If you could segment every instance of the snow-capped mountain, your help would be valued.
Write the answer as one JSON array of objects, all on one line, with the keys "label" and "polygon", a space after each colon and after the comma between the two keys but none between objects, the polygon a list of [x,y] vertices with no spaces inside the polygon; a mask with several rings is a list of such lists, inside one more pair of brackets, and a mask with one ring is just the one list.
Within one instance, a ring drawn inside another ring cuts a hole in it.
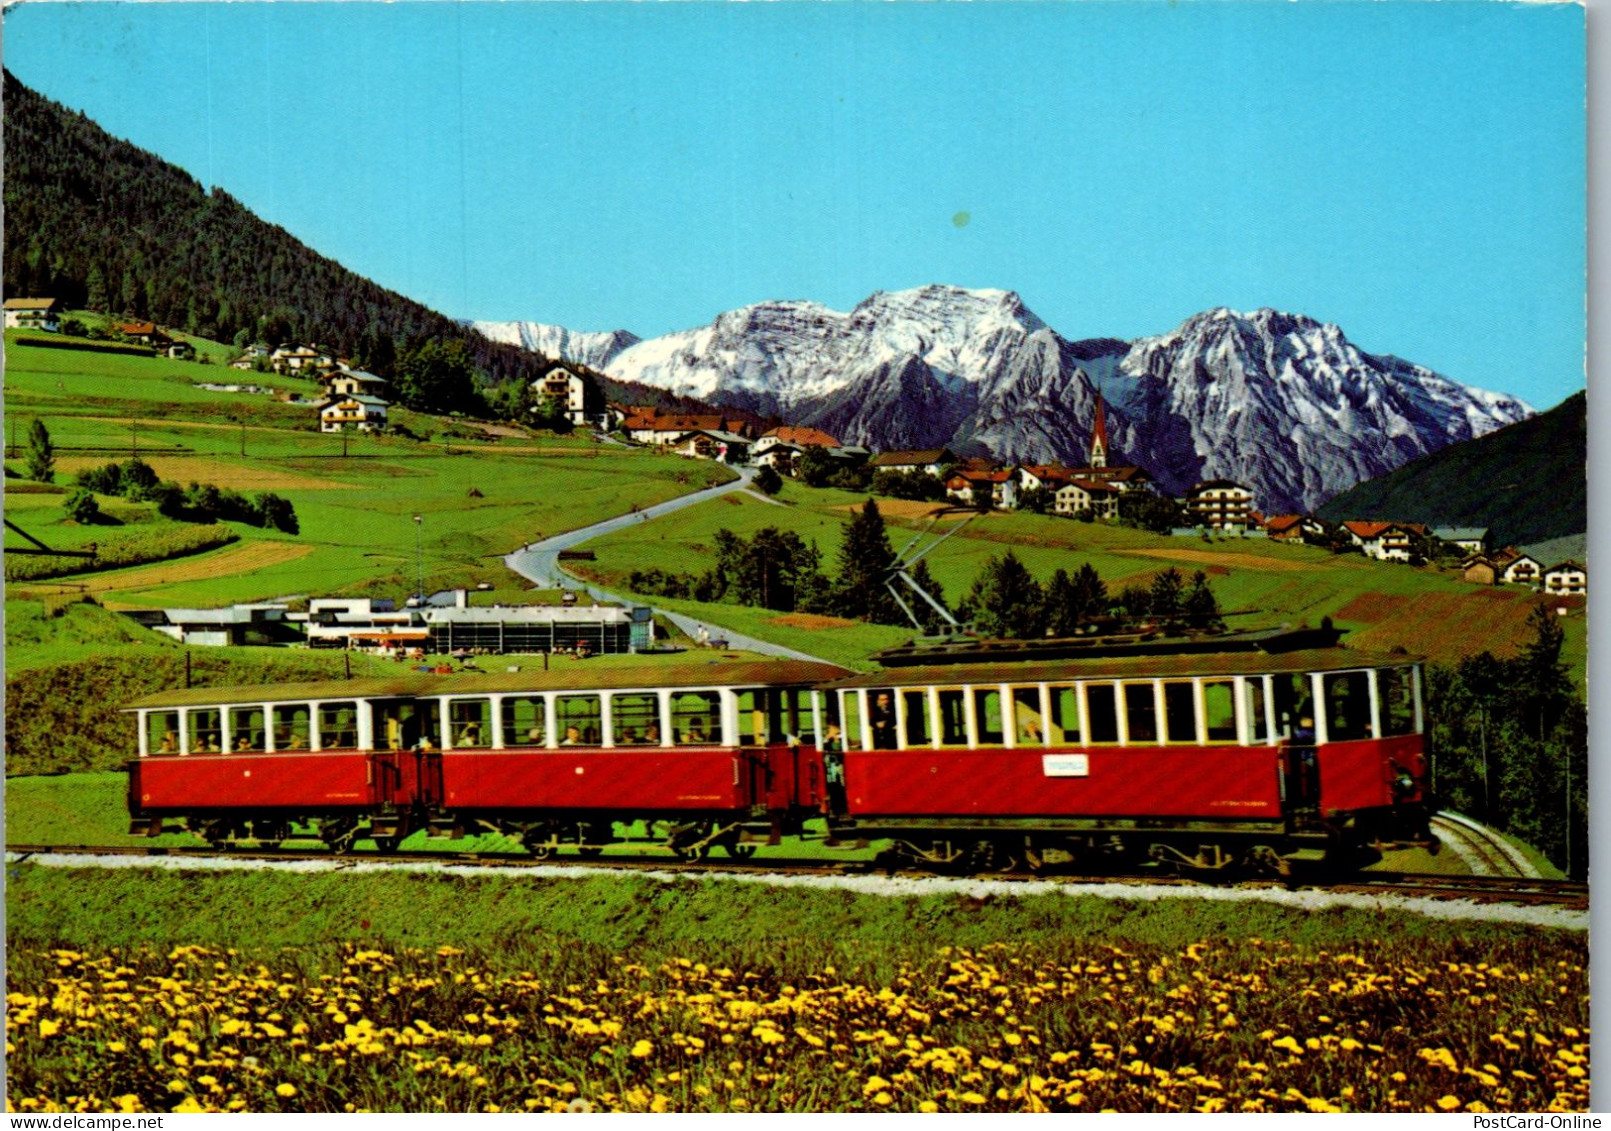
[{"label": "snow-capped mountain", "polygon": [[533,352],[578,363],[602,371],[617,354],[641,341],[637,335],[625,330],[594,332],[575,332],[559,326],[527,321],[473,321],[470,327],[492,341],[516,345]]},{"label": "snow-capped mountain", "polygon": [[988,453],[1006,461],[1084,463],[1098,387],[1110,407],[1106,417],[1115,459],[1146,466],[1166,492],[1181,493],[1203,478],[1228,477],[1254,488],[1257,507],[1266,511],[1311,510],[1329,496],[1455,441],[1469,439],[1533,414],[1531,408],[1514,397],[1473,389],[1397,358],[1361,352],[1334,325],[1266,309],[1244,314],[1221,308],[1194,316],[1170,333],[1128,342],[1110,338],[1070,341],[1052,330],[1012,292],[933,285],[907,291],[875,293],[846,314],[808,301],[767,302],[724,313],[707,326],[636,343],[602,366],[610,376],[823,428],[844,441],[884,449],[947,445],[960,454]]}]

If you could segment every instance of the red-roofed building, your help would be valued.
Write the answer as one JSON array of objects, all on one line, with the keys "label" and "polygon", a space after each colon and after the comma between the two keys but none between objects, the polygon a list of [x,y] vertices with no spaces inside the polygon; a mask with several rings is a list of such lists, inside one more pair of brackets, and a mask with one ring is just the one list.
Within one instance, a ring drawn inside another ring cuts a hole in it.
[{"label": "red-roofed building", "polygon": [[755,445],[755,453],[759,455],[772,446],[779,443],[791,445],[801,449],[813,446],[828,448],[836,448],[840,446],[838,439],[819,429],[802,426],[780,426],[763,434]]},{"label": "red-roofed building", "polygon": [[1120,491],[1116,486],[1096,480],[1079,478],[1062,485],[1055,493],[1054,513],[1067,517],[1074,517],[1089,510],[1094,517],[1108,519],[1117,517]]},{"label": "red-roofed building", "polygon": [[1424,538],[1426,534],[1425,524],[1358,520],[1350,520],[1343,523],[1343,529],[1352,543],[1360,548],[1365,555],[1380,560],[1409,561],[1412,556],[1412,543],[1415,538]]},{"label": "red-roofed building", "polygon": [[1015,509],[1017,501],[1017,477],[1012,469],[1000,470],[967,470],[955,472],[946,481],[946,492],[948,496],[966,505],[976,504],[983,491],[989,490],[992,508],[1001,509]]}]

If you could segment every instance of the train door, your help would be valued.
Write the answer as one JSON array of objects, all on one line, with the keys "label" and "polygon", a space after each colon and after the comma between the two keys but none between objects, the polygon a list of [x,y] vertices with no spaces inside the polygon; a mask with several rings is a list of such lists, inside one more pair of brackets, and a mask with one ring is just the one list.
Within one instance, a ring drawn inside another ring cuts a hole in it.
[{"label": "train door", "polygon": [[1317,813],[1320,799],[1320,772],[1316,734],[1316,711],[1311,680],[1306,674],[1286,674],[1273,676],[1272,700],[1278,732],[1282,739],[1281,767],[1282,793],[1288,812],[1294,814]]},{"label": "train door", "polygon": [[442,796],[441,754],[438,745],[440,738],[440,702],[436,700],[399,699],[372,700],[376,801],[383,805],[405,805],[415,802],[426,806],[438,804]]},{"label": "train door", "polygon": [[805,753],[802,747],[815,748],[816,722],[809,692],[795,689],[762,688],[741,690],[736,693],[738,740],[741,773],[749,773],[747,793],[753,803],[775,812],[799,808],[817,808],[823,795],[823,778],[818,759]]}]

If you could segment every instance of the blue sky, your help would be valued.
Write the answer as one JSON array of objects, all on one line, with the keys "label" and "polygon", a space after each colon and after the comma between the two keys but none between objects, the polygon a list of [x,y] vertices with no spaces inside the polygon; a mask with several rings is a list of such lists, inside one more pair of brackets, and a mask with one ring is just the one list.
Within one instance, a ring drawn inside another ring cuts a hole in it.
[{"label": "blue sky", "polygon": [[647,337],[704,323],[723,310],[771,298],[810,298],[844,310],[872,292],[939,282],[1017,290],[1043,319],[1068,337],[1160,334],[1207,307],[1275,307],[1338,323],[1354,342],[1547,407],[1583,386],[1585,234],[1584,14],[1580,6],[1488,3],[1197,3],[526,3],[26,4],[5,11],[4,64],[24,82],[216,186],[348,267],[455,317],[542,320],[584,330],[627,328]]}]

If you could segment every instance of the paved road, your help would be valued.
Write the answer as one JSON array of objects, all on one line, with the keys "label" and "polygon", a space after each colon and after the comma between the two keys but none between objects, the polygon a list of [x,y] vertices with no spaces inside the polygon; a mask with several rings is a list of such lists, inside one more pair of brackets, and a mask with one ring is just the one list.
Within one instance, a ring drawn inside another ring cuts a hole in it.
[{"label": "paved road", "polygon": [[[544,588],[568,588],[587,593],[596,600],[641,606],[643,599],[610,592],[569,575],[559,566],[558,555],[561,550],[573,549],[594,538],[672,513],[678,510],[737,491],[748,491],[756,472],[754,468],[736,468],[740,479],[660,503],[638,512],[624,515],[536,542],[505,556],[506,566]],[[819,657],[734,632],[720,625],[655,606],[655,614],[667,618],[692,639],[724,640],[733,648],[809,661],[826,662]]]}]

